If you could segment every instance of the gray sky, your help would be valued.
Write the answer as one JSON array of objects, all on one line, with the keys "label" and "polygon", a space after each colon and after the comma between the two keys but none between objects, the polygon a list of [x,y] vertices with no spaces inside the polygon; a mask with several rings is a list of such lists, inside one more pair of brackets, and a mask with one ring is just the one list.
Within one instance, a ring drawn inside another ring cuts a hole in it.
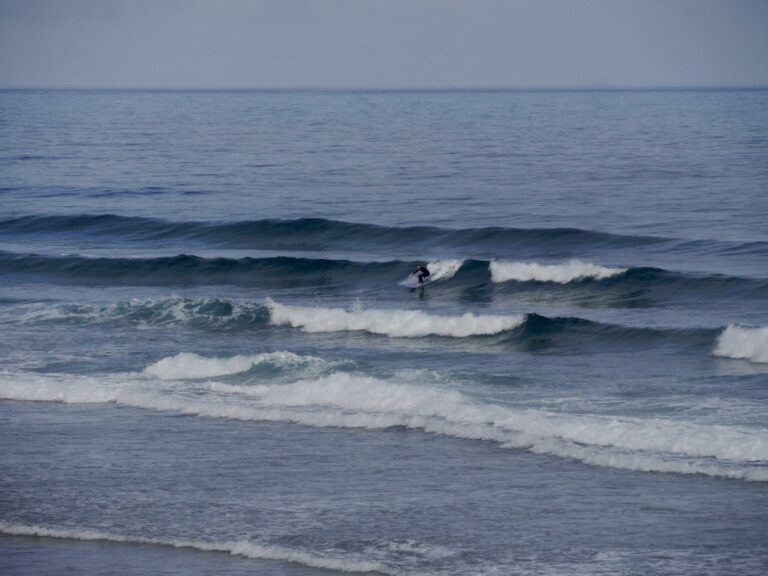
[{"label": "gray sky", "polygon": [[584,87],[731,86],[768,86],[768,0],[0,0],[0,87],[319,88]]}]

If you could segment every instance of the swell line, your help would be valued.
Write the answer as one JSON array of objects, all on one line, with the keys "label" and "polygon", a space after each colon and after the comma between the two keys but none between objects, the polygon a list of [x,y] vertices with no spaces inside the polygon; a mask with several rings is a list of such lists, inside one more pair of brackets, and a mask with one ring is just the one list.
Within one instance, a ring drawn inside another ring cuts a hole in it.
[{"label": "swell line", "polygon": [[[348,308],[290,305],[269,299],[264,303],[218,299],[169,298],[138,298],[106,305],[80,304],[18,303],[0,317],[0,321],[8,325],[60,324],[152,327],[181,326],[193,330],[236,333],[278,329],[285,327],[311,333],[353,332],[393,338],[420,338],[479,339],[487,345],[510,346],[537,352],[577,349],[582,346],[604,351],[635,349],[650,346],[676,346],[703,351],[711,350],[719,336],[727,328],[654,328],[605,323],[573,316],[549,317],[533,313],[488,315],[471,313],[448,315],[429,313],[419,309],[379,308],[366,308],[358,304]],[[745,346],[738,344],[729,349],[734,354]]]},{"label": "swell line", "polygon": [[[49,281],[75,284],[177,286],[204,285],[229,285],[272,288],[304,286],[397,285],[422,261],[410,260],[358,261],[346,259],[314,258],[283,256],[231,258],[207,258],[186,254],[147,258],[63,256],[17,253],[0,251],[0,274],[21,277],[44,278]],[[644,295],[653,297],[653,292],[669,297],[685,298],[696,295],[768,299],[768,279],[709,274],[692,274],[650,267],[612,267],[576,260],[557,263],[519,262],[499,260],[454,259],[450,260],[430,260],[427,265],[441,285],[453,288],[478,288],[501,291],[531,291],[543,288],[613,297]]]},{"label": "swell line", "polygon": [[94,237],[141,241],[174,240],[203,242],[218,246],[295,250],[324,250],[353,247],[361,243],[388,247],[417,246],[426,247],[445,246],[485,248],[519,248],[523,245],[543,247],[563,246],[618,247],[645,246],[669,242],[673,239],[647,236],[621,235],[575,228],[520,228],[486,227],[461,229],[420,226],[397,227],[314,218],[304,218],[292,220],[268,219],[229,222],[183,221],[176,222],[144,217],[129,217],[110,214],[81,214],[77,215],[30,215],[0,220],[0,236],[34,236],[47,235],[74,237]]}]

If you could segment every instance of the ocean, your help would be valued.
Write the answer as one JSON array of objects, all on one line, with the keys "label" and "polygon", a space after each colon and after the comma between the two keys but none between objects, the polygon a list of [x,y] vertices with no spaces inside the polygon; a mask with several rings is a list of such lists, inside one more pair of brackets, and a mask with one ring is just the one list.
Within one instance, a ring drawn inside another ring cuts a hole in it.
[{"label": "ocean", "polygon": [[[106,574],[259,574],[281,576],[372,573],[396,576],[761,575],[768,571],[768,90],[609,91],[9,91],[0,93],[0,572],[11,575]],[[402,285],[419,263],[429,267],[432,282],[414,290]]]}]

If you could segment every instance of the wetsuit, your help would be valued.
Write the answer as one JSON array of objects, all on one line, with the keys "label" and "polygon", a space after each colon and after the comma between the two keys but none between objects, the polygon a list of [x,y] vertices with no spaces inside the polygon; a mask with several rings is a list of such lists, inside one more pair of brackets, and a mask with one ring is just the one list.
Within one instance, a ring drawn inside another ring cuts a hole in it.
[{"label": "wetsuit", "polygon": [[419,266],[416,270],[415,273],[417,277],[419,285],[424,283],[424,279],[430,276],[430,272],[427,268],[423,266]]}]

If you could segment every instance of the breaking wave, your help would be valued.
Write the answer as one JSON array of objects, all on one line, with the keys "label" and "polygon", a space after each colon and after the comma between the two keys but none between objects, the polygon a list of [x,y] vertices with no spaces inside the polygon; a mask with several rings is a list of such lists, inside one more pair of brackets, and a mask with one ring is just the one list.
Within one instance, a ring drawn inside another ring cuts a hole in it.
[{"label": "breaking wave", "polygon": [[454,277],[464,264],[464,260],[460,260],[454,259],[455,260],[434,261],[430,261],[427,266],[427,267],[431,274],[430,278],[433,281],[442,280],[446,280]]},{"label": "breaking wave", "polygon": [[243,373],[251,371],[255,368],[267,368],[277,372],[288,370],[301,370],[305,372],[309,370],[320,372],[333,364],[316,357],[299,355],[289,352],[272,352],[253,355],[238,355],[226,358],[215,358],[202,356],[192,353],[180,353],[174,356],[164,358],[145,368],[144,373],[157,377],[163,380],[192,379],[204,379]]},{"label": "breaking wave", "polygon": [[[349,308],[286,305],[267,298],[266,304],[218,299],[193,299],[171,297],[154,299],[133,299],[106,305],[66,304],[21,304],[22,315],[10,317],[21,324],[70,323],[77,325],[92,325],[111,324],[144,328],[182,326],[189,329],[217,332],[247,332],[269,330],[275,327],[288,326],[312,333],[345,332],[362,332],[395,338],[445,337],[450,338],[483,338],[490,344],[521,346],[526,350],[574,349],[587,345],[592,351],[597,344],[602,350],[629,349],[646,346],[671,345],[711,349],[720,330],[716,329],[687,329],[639,327],[603,323],[575,317],[548,317],[536,314],[485,315],[470,313],[459,315],[438,315],[415,309],[367,309],[359,302]],[[201,370],[224,370],[255,363],[270,363],[268,358],[242,357],[227,368],[220,366],[202,366],[206,361],[200,358]]]},{"label": "breaking wave", "polygon": [[268,299],[271,322],[276,325],[288,325],[309,332],[361,331],[393,337],[406,337],[443,336],[458,338],[498,334],[520,326],[526,320],[523,315],[478,315],[471,313],[466,313],[460,316],[444,316],[429,314],[420,310],[388,310],[364,309],[360,308],[350,311],[339,308],[327,308],[283,305]]},{"label": "breaking wave", "polygon": [[[0,275],[67,284],[118,286],[158,286],[179,287],[213,285],[228,285],[279,290],[300,287],[322,287],[329,290],[380,289],[388,292],[407,277],[419,261],[394,260],[386,261],[356,261],[344,259],[322,259],[281,256],[253,258],[206,258],[190,255],[144,258],[92,258],[75,255],[59,256],[0,252]],[[620,306],[654,305],[674,299],[689,300],[701,295],[711,298],[733,298],[768,299],[768,279],[735,277],[720,275],[698,275],[645,267],[618,268],[576,260],[558,264],[466,259],[434,259],[428,262],[433,284],[444,285],[448,289],[466,289],[461,298],[472,300],[472,290],[482,289],[480,299],[497,292],[542,290],[561,291],[563,296],[588,307],[590,304]]]},{"label": "breaking wave", "polygon": [[610,268],[589,263],[574,259],[564,264],[556,264],[544,265],[533,262],[507,262],[493,261],[489,264],[493,282],[501,283],[512,280],[520,282],[536,281],[541,282],[552,282],[563,284],[589,278],[600,280],[621,274],[628,270],[624,268]]},{"label": "breaking wave", "polygon": [[335,372],[321,376],[268,384],[235,384],[200,380],[170,381],[144,374],[97,377],[0,373],[0,399],[100,404],[107,403],[207,417],[256,421],[280,421],[322,427],[379,429],[401,427],[447,436],[495,442],[503,447],[577,460],[590,465],[633,470],[705,475],[768,482],[768,436],[766,429],[696,423],[679,420],[555,412],[490,403],[464,395],[459,390],[443,385],[395,377],[383,379],[359,373]]},{"label": "breaking wave", "polygon": [[757,363],[768,363],[768,327],[752,328],[733,325],[729,325],[719,336],[713,353],[718,356],[739,359],[745,359]]}]

